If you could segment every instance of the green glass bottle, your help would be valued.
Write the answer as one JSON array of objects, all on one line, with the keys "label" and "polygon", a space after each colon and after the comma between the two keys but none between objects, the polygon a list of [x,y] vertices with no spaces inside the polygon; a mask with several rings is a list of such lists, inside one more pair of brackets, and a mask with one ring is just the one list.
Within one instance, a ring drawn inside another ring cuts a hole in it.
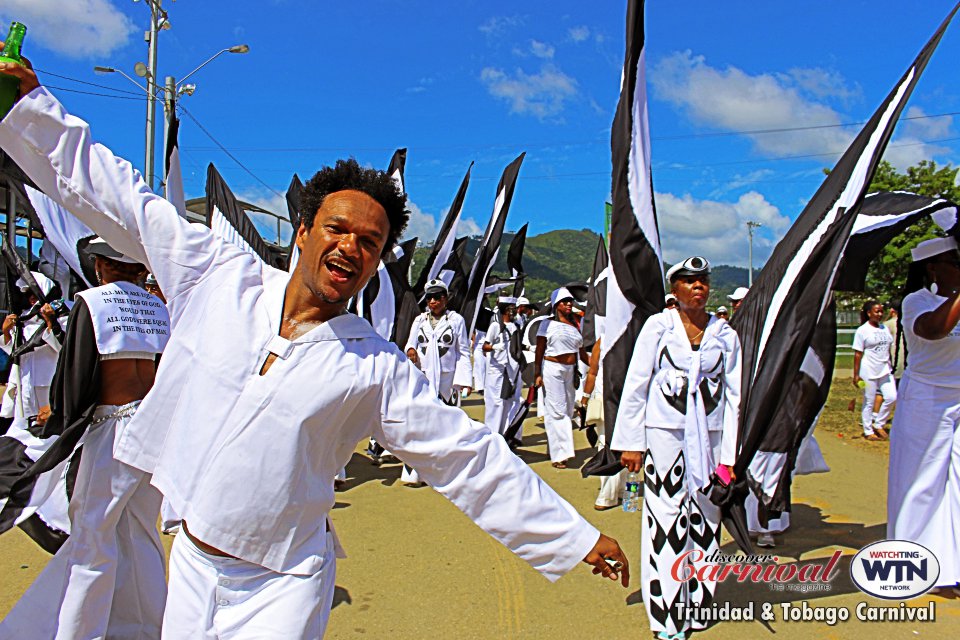
[{"label": "green glass bottle", "polygon": [[[0,62],[22,64],[21,49],[26,30],[26,26],[18,22],[12,22],[3,48],[0,52]],[[0,119],[6,115],[16,101],[19,94],[20,80],[11,76],[0,74]]]}]

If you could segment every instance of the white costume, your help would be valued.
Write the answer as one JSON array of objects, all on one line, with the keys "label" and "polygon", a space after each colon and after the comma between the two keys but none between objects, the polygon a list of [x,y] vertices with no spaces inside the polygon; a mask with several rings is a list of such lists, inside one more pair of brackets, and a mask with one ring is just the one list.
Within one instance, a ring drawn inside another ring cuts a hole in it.
[{"label": "white costume", "polygon": [[521,401],[522,385],[520,363],[511,355],[510,342],[515,332],[519,330],[513,322],[502,324],[499,318],[492,320],[483,343],[491,345],[492,351],[485,355],[489,358],[486,377],[486,388],[484,396],[485,412],[484,417],[486,426],[490,431],[504,435],[509,423]]},{"label": "white costume", "polygon": [[478,329],[474,333],[473,360],[473,376],[474,390],[478,392],[485,392],[485,383],[488,363],[482,348],[485,338],[486,332]]},{"label": "white costume", "polygon": [[[159,638],[166,593],[164,555],[156,526],[161,500],[160,492],[150,484],[149,474],[113,458],[114,441],[132,420],[140,401],[121,406],[100,405],[93,411],[92,419],[74,448],[83,447],[69,508],[71,534],[0,626],[0,638],[55,638],[59,640],[97,638]],[[87,312],[90,320],[72,314],[70,321],[92,329],[92,336],[81,330],[73,339],[95,340],[100,360],[137,358],[151,360],[163,350],[169,335],[169,320],[164,304],[158,298],[128,282],[118,282],[82,291],[73,313]],[[68,342],[66,354],[76,353],[78,348]]]},{"label": "white costume", "polygon": [[[514,455],[501,438],[440,401],[423,376],[397,347],[377,336],[367,322],[349,313],[335,317],[292,341],[279,336],[283,302],[290,276],[177,216],[175,207],[151,192],[131,165],[92,141],[87,124],[68,114],[42,86],[20,100],[0,124],[0,145],[43,191],[59,201],[120,252],[149,264],[166,296],[174,328],[153,388],[133,420],[117,436],[113,453],[119,460],[153,474],[153,481],[180,514],[192,536],[235,557],[228,570],[185,551],[181,537],[176,562],[172,562],[165,625],[166,638],[203,638],[239,619],[286,620],[278,635],[262,627],[235,637],[315,638],[323,634],[334,576],[329,516],[335,501],[333,478],[350,457],[358,441],[371,435],[414,467],[433,486],[485,530],[549,578],[556,579],[582,561],[600,534]],[[292,617],[283,599],[271,597],[314,575],[311,603]],[[228,580],[238,572],[250,575],[265,570],[256,588],[235,594],[212,579]],[[272,353],[278,357],[262,376],[263,361]]]},{"label": "white costume", "polygon": [[419,365],[434,391],[449,404],[451,400],[454,387],[472,387],[472,378],[470,354],[470,344],[463,317],[454,311],[448,310],[438,318],[434,318],[432,313],[428,310],[414,319],[404,351],[416,349],[419,360]]},{"label": "white costume", "polygon": [[[454,311],[448,310],[437,319],[428,309],[414,319],[404,351],[416,349],[419,360],[419,366],[426,376],[431,388],[446,403],[456,406],[458,398],[455,394],[455,388],[472,386],[472,369],[470,357],[470,345],[463,317]],[[400,480],[403,484],[421,484],[419,474],[412,468],[404,464]]]},{"label": "white costume", "polygon": [[[741,376],[741,354],[738,336],[728,323],[711,316],[697,351],[692,349],[678,311],[668,310],[649,317],[640,332],[625,380],[611,448],[617,451],[645,451],[644,462],[645,487],[641,541],[641,568],[643,600],[654,632],[676,633],[705,628],[702,622],[684,619],[677,604],[709,606],[716,586],[715,582],[694,580],[679,583],[671,578],[671,569],[680,555],[695,548],[709,555],[719,547],[720,511],[704,491],[717,464],[733,465],[735,461]],[[690,563],[695,571],[701,564]]]},{"label": "white costume", "polygon": [[952,586],[960,582],[960,428],[960,327],[954,327],[945,338],[929,341],[913,332],[915,323],[920,316],[939,308],[947,299],[920,288],[903,299],[902,325],[908,349],[907,365],[900,383],[898,404],[891,433],[887,509],[888,513],[887,538],[917,542],[934,552],[940,564],[939,586]]},{"label": "white costume", "polygon": [[547,434],[550,459],[555,463],[563,462],[575,456],[572,418],[575,407],[575,393],[574,376],[577,364],[567,365],[548,360],[546,356],[558,356],[574,353],[579,360],[579,353],[582,346],[582,336],[574,325],[546,318],[539,326],[537,337],[546,337],[546,347],[541,373],[543,380],[543,408],[544,426]]},{"label": "white costume", "polygon": [[[891,348],[895,340],[887,327],[883,323],[876,327],[867,322],[856,330],[853,343],[853,349],[862,353],[859,375],[865,384],[863,391],[862,423],[865,437],[874,434],[874,430],[884,427],[898,396],[891,365]],[[873,411],[874,401],[878,392],[882,394],[883,400],[878,413]]]}]

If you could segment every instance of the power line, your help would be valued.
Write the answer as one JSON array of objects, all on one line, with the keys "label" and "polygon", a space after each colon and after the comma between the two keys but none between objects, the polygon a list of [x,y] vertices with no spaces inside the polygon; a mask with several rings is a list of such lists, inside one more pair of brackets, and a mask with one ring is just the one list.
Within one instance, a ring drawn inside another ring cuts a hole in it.
[{"label": "power line", "polygon": [[140,93],[128,90],[120,89],[105,85],[91,82],[67,76],[62,75],[49,71],[35,68],[34,70],[41,73],[80,84],[108,90],[120,93],[137,96],[145,97],[146,93]]},{"label": "power line", "polygon": [[201,131],[212,141],[216,144],[218,148],[222,151],[248,174],[270,191],[280,197],[285,197],[283,194],[276,190],[256,175],[248,168],[213,136],[182,104],[177,104],[182,113],[188,116]]},{"label": "power line", "polygon": [[44,86],[50,89],[54,89],[61,91],[86,95],[92,96],[126,100],[134,100],[141,101],[145,100],[146,96],[139,97],[127,96],[113,95],[94,92],[68,88],[45,84]]}]

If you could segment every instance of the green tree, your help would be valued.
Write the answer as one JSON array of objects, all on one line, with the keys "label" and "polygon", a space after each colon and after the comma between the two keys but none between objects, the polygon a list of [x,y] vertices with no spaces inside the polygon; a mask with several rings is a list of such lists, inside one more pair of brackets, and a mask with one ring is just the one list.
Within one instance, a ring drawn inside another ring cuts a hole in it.
[{"label": "green tree", "polygon": [[[943,235],[942,231],[927,217],[889,242],[871,263],[867,273],[865,295],[887,302],[898,297],[906,277],[911,258],[910,250],[924,240]],[[870,187],[870,191],[907,191],[926,196],[944,198],[953,202],[960,202],[960,188],[956,183],[959,168],[954,168],[949,165],[939,168],[934,161],[924,160],[917,165],[908,168],[905,173],[899,173],[889,162],[881,161]]]}]

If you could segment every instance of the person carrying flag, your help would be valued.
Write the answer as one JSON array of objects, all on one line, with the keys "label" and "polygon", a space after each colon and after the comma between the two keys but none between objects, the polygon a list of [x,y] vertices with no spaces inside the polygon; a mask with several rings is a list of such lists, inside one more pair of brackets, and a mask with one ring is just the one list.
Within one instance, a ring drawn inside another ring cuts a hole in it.
[{"label": "person carrying flag", "polygon": [[514,322],[516,311],[515,298],[508,296],[500,296],[498,300],[497,315],[491,322],[484,339],[482,349],[489,361],[487,371],[484,398],[485,412],[484,416],[486,426],[492,432],[504,435],[510,420],[520,403],[523,383],[521,375],[525,362],[520,341],[520,330]]}]

